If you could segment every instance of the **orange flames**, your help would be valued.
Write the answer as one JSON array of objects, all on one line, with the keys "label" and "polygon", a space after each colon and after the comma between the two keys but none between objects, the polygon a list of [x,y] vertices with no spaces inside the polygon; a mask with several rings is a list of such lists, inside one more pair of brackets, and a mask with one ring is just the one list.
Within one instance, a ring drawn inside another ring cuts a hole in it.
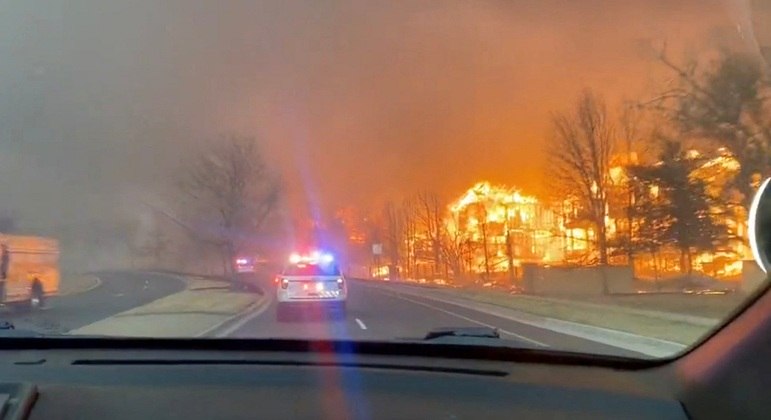
[{"label": "orange flames", "polygon": [[[569,223],[576,210],[574,204],[569,202],[554,205],[543,202],[534,196],[524,195],[516,188],[498,185],[483,181],[476,184],[448,206],[448,213],[445,219],[450,234],[475,244],[468,269],[474,272],[508,272],[510,265],[518,267],[525,262],[544,264],[567,262],[583,255],[588,262],[596,252],[593,245],[594,233],[591,226]],[[747,259],[748,249],[743,240],[737,240],[729,248],[720,252],[699,254],[694,257],[695,269],[720,278],[734,277],[741,274],[742,259]],[[708,160],[692,174],[707,182],[709,194],[719,194],[725,187],[726,183],[739,168],[738,162],[728,154],[722,153],[717,157]],[[742,238],[746,229],[743,212],[734,210],[726,219],[734,234]],[[624,166],[617,166],[610,169],[609,176],[615,188],[624,188],[628,181]],[[610,241],[622,230],[616,226],[627,221],[612,217],[613,212],[611,203],[606,221]],[[635,266],[645,266],[647,256],[641,255]],[[697,151],[691,151],[691,156],[700,157]],[[678,260],[675,252],[672,260]]]},{"label": "orange flames", "polygon": [[525,262],[543,263],[559,259],[562,253],[559,238],[555,238],[554,232],[559,229],[560,219],[553,211],[542,204],[536,197],[524,195],[516,188],[496,185],[484,181],[476,184],[449,206],[449,213],[446,222],[452,235],[457,235],[475,244],[470,269],[475,272],[509,272],[510,263],[514,268]]}]

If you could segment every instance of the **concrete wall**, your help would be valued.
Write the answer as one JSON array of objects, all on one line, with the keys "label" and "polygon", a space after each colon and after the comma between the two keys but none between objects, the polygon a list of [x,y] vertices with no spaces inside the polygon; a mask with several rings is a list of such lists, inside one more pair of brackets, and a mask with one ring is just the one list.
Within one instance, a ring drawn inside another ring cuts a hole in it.
[{"label": "concrete wall", "polygon": [[754,260],[743,261],[742,272],[742,278],[740,287],[740,291],[749,293],[757,290],[766,279],[766,275]]},{"label": "concrete wall", "polygon": [[603,276],[606,279],[610,293],[633,293],[633,271],[630,266],[586,267],[544,267],[528,264],[523,266],[523,286],[526,293],[537,294],[564,295],[599,295],[603,293]]}]

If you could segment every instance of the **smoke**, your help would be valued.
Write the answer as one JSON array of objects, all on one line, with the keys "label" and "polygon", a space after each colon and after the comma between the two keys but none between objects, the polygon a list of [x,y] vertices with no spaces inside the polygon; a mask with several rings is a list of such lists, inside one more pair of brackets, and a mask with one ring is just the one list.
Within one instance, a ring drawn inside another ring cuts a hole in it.
[{"label": "smoke", "polygon": [[720,1],[688,0],[587,1],[391,2],[340,1],[332,3],[311,1],[236,2],[176,1],[106,2],[102,0],[26,2],[0,0],[0,210],[19,214],[19,230],[59,237],[68,244],[78,244],[85,258],[96,247],[107,254],[112,246],[121,261],[147,211],[137,204],[143,196],[173,206],[173,185],[179,169],[201,140],[232,132],[259,138],[273,165],[284,174],[292,216],[329,216],[339,204],[376,207],[378,202],[426,189],[450,198],[480,179],[517,185],[531,192],[541,187],[542,139],[546,136],[549,112],[571,102],[576,92],[592,86],[613,98],[643,93],[658,71],[652,60],[639,57],[639,40],[696,46],[711,28],[733,24]]},{"label": "smoke", "polygon": [[771,3],[767,0],[726,0],[726,4],[729,15],[735,25],[735,29],[739,37],[749,51],[766,61],[766,66],[768,67],[767,58],[763,48],[771,48],[771,32],[768,32],[768,26],[771,25]]}]

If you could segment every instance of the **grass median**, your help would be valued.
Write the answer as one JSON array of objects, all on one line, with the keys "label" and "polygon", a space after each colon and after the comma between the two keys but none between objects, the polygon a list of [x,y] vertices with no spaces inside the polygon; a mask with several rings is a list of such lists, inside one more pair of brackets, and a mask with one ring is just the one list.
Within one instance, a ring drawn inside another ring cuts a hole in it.
[{"label": "grass median", "polygon": [[564,299],[554,300],[546,298],[481,291],[468,291],[431,289],[429,293],[454,298],[461,298],[508,308],[535,315],[628,332],[639,335],[661,339],[683,344],[692,344],[710,331],[715,325],[699,325],[675,319],[670,320],[646,315],[637,311],[631,312],[623,306],[617,305],[587,305],[580,302],[571,302]]},{"label": "grass median", "polygon": [[134,337],[195,337],[237,316],[259,302],[264,296],[254,293],[234,292],[227,289],[212,289],[209,283],[205,289],[186,290],[161,298],[142,306],[118,314],[70,332],[75,335],[88,335]]},{"label": "grass median", "polygon": [[582,302],[586,302],[607,305],[615,305],[644,310],[661,311],[679,314],[721,319],[727,316],[747,300],[748,295],[740,292],[725,294],[706,295],[692,294],[650,294],[628,295],[593,296],[582,297],[578,299]]},{"label": "grass median", "polygon": [[119,314],[120,317],[159,314],[204,314],[227,315],[237,314],[256,302],[257,296],[253,294],[215,290],[186,290],[157,300],[149,304]]}]

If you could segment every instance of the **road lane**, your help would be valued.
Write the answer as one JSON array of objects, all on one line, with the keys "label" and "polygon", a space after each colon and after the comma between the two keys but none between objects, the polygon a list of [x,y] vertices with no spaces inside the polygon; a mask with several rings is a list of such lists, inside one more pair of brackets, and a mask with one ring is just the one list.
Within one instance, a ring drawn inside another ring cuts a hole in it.
[{"label": "road lane", "polygon": [[362,330],[366,330],[367,328],[365,324],[358,318],[354,319]]},{"label": "road lane", "polygon": [[[270,301],[265,308],[224,331],[228,337],[255,338],[341,339],[362,340],[419,340],[433,329],[445,327],[473,327],[486,326],[500,329],[502,338],[525,347],[640,357],[640,354],[584,339],[525,324],[472,309],[413,295],[399,294],[398,290],[358,281],[350,281],[347,310],[344,316],[318,308],[303,308],[288,319],[278,319],[272,281],[266,278],[251,279],[264,290]],[[182,290],[186,285],[180,278],[163,274],[136,272],[101,272],[102,285],[96,289],[77,295],[51,298],[48,309],[39,312],[25,313],[2,312],[0,320],[11,320],[18,328],[54,333],[64,333]]]},{"label": "road lane", "polygon": [[[406,321],[398,314],[415,309],[412,304],[386,295],[354,283],[349,283],[349,296],[345,317],[341,318],[333,311],[328,311],[318,307],[297,308],[287,319],[279,320],[277,316],[277,304],[271,289],[268,289],[268,295],[272,300],[268,308],[260,315],[232,333],[229,337],[239,337],[323,339],[373,339],[396,338],[403,332],[426,330],[414,335],[412,338],[422,336],[438,322],[452,322],[442,313],[430,314],[430,319],[425,318]],[[360,323],[367,327],[362,328]],[[453,319],[452,323],[458,324]]]},{"label": "road lane", "polygon": [[[442,308],[436,305],[437,301],[429,301],[423,300],[413,297],[408,297],[394,294],[392,295],[401,299],[429,308],[433,310],[448,314],[462,320],[468,321],[479,326],[497,329],[504,338],[516,340],[532,344],[539,347],[549,347],[548,345],[537,340],[530,338],[518,333],[510,331],[489,323],[475,319],[457,312],[456,308],[448,309]],[[478,315],[475,310],[474,314]]]},{"label": "road lane", "polygon": [[17,329],[28,329],[50,333],[63,333],[89,324],[126,310],[145,304],[157,299],[182,290],[185,286],[184,281],[177,277],[161,274],[142,272],[109,271],[97,273],[101,281],[101,286],[81,294],[49,298],[47,305],[43,310],[26,313],[5,309],[0,313],[0,320],[10,320]]},{"label": "road lane", "polygon": [[[288,320],[279,320],[276,315],[276,303],[274,298],[266,310],[231,333],[229,337],[250,338],[348,339],[364,340],[419,339],[432,329],[444,327],[474,327],[485,326],[498,328],[503,338],[531,348],[546,348],[558,350],[642,357],[641,354],[576,337],[532,326],[463,307],[420,297],[400,295],[394,291],[372,286],[362,282],[350,281],[346,316],[341,318],[316,308],[299,309],[294,317]],[[269,297],[273,297],[272,288],[266,284],[265,289]]]},{"label": "road lane", "polygon": [[433,309],[448,311],[458,316],[467,317],[482,325],[494,326],[500,329],[504,338],[512,332],[517,335],[540,343],[544,346],[556,350],[588,353],[607,354],[640,358],[641,357],[648,357],[643,354],[570,335],[557,332],[504,318],[469,308],[427,298],[423,298],[412,295],[401,295],[394,291],[372,287],[380,292],[423,305],[430,305]]}]

